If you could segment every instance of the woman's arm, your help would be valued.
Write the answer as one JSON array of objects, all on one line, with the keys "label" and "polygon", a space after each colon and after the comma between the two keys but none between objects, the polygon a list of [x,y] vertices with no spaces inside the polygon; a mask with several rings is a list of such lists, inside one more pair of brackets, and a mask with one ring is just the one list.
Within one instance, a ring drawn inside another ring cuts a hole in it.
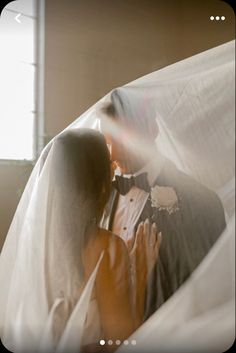
[{"label": "woman's arm", "polygon": [[142,323],[144,314],[147,283],[149,276],[152,271],[154,266],[156,263],[161,243],[161,233],[158,233],[156,224],[153,222],[152,226],[147,218],[146,221],[139,224],[136,234],[128,240],[127,246],[129,250],[129,257],[130,255],[133,282],[135,303],[135,327],[138,328]]},{"label": "woman's arm", "polygon": [[[96,240],[91,242],[86,251],[84,259],[85,268],[88,276],[93,270],[102,251],[104,252],[98,271],[95,282],[96,295],[104,337],[101,338],[115,342],[117,340],[123,341],[128,337],[142,324],[148,273],[147,250],[146,252],[147,241],[151,240],[150,233],[149,224],[141,224],[133,238],[133,242],[132,249],[129,254],[127,246],[123,240],[117,236],[105,230],[100,229],[100,233]],[[153,243],[149,255],[149,259],[155,259],[156,261],[159,246],[157,240],[157,232],[154,228],[151,234]],[[118,347],[105,345],[110,352]],[[133,275],[132,277],[131,268],[133,269]]]},{"label": "woman's arm", "polygon": [[135,329],[134,311],[133,294],[133,290],[131,282],[130,265],[130,261],[125,243],[119,237],[110,235],[111,239],[108,246],[105,251],[101,262],[99,268],[95,284],[96,286],[96,293],[99,309],[102,327],[105,335],[105,339],[114,341],[118,340],[122,341],[131,335]]},{"label": "woman's arm", "polygon": [[150,273],[151,273],[156,262],[161,242],[161,236],[158,232],[155,224],[151,225],[147,219],[145,222],[140,224],[134,237],[132,249],[128,252],[127,244],[120,238],[113,235],[109,235],[110,239],[109,245],[106,249],[99,269],[96,281],[96,290],[102,324],[106,338],[113,340],[118,339],[122,341],[133,333],[143,322],[143,317],[145,305],[147,282]]}]

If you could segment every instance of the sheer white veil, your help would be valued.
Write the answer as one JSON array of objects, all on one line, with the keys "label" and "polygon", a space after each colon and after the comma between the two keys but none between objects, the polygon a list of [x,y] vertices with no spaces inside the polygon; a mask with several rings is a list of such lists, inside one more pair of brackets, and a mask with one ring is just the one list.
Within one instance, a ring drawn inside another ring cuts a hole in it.
[{"label": "sheer white veil", "polygon": [[[88,237],[94,230],[98,207],[97,203],[101,187],[106,183],[110,186],[110,159],[104,137],[97,131],[83,128],[62,133],[45,149],[40,159],[34,185],[30,194],[25,193],[24,197],[29,198],[24,218],[17,219],[18,210],[14,220],[22,223],[20,229],[17,223],[19,241],[16,245],[14,258],[8,256],[4,256],[5,250],[14,239],[8,235],[1,259],[1,275],[7,276],[5,271],[8,266],[11,271],[6,278],[1,277],[3,286],[1,293],[1,300],[6,299],[5,306],[1,305],[1,335],[6,346],[14,351],[30,352],[40,350],[51,351],[65,329],[66,324],[84,289],[84,278],[82,258],[82,253]],[[91,177],[97,162],[99,168],[96,172],[100,179]],[[81,327],[85,317],[80,309]],[[8,250],[15,251],[11,246]]]},{"label": "sheer white veil", "polygon": [[[233,343],[234,321],[234,289],[234,256],[233,245],[235,204],[234,199],[234,177],[235,173],[234,162],[234,113],[235,109],[234,92],[234,40],[147,75],[117,89],[127,112],[137,117],[141,114],[148,120],[154,114],[159,126],[159,135],[156,141],[159,151],[175,163],[177,167],[217,193],[223,204],[228,226],[203,261],[188,280],[131,338],[137,341],[135,348],[131,345],[119,347],[123,352],[134,349],[141,352],[151,347],[160,347],[160,351],[175,351],[175,344],[179,344],[180,350],[190,344],[190,338],[195,336],[194,345],[198,348],[197,337],[201,336],[200,348],[203,352],[214,350],[221,338],[226,346]],[[59,192],[52,195],[51,184],[57,147],[56,137],[44,149],[34,168],[18,206],[0,256],[0,337],[8,349],[21,352],[36,346],[35,350],[44,351],[45,347],[53,349],[53,344],[48,329],[53,311],[62,302],[64,309],[74,305],[74,310],[66,327],[59,346],[58,351],[70,345],[72,351],[77,348],[81,338],[77,330],[75,335],[72,327],[83,327],[93,284],[98,266],[94,271],[88,283],[78,297],[68,283],[77,283],[76,288],[80,287],[81,279],[79,271],[71,273],[71,263],[65,259],[76,260],[75,251],[65,239],[67,233],[63,232],[62,236],[52,252],[59,255],[60,269],[52,267],[52,284],[55,280],[55,292],[49,304],[46,287],[49,266],[45,261],[48,244],[47,234],[50,227],[53,235],[50,242],[57,236],[56,229],[60,232],[60,227],[70,227],[70,220],[65,224],[59,210],[53,207],[58,204]],[[110,99],[110,92],[69,126],[65,131],[76,131],[84,127],[101,131],[101,105]],[[75,199],[69,215],[73,220],[76,210],[75,203],[80,209],[80,201]],[[208,337],[216,344],[211,346],[208,341]],[[22,333],[22,320],[25,324]],[[62,285],[65,291],[60,291]],[[209,326],[211,330],[208,336]]]}]

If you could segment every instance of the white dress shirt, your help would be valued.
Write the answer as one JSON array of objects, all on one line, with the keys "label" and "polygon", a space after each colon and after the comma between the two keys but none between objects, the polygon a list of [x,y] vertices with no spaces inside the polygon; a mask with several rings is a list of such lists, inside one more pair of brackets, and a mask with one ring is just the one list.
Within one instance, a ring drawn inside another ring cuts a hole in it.
[{"label": "white dress shirt", "polygon": [[[135,226],[139,218],[148,199],[149,193],[135,186],[133,186],[126,195],[119,195],[116,212],[115,213],[113,222],[112,231],[114,234],[118,235],[126,241],[133,235]],[[152,186],[164,166],[165,158],[163,155],[158,152],[156,157],[146,164],[143,168],[132,176],[136,176],[147,171],[148,175],[147,176],[150,186]],[[130,174],[123,174],[124,177],[130,177]],[[120,175],[119,171],[115,173]]]}]

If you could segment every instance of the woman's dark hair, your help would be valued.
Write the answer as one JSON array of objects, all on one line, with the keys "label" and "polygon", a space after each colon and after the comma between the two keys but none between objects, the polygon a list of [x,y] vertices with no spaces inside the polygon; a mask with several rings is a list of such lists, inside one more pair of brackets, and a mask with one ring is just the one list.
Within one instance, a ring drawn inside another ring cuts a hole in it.
[{"label": "woman's dark hair", "polygon": [[[55,173],[59,175],[60,184],[62,188],[66,188],[66,192],[77,192],[84,204],[90,205],[91,217],[95,217],[98,221],[102,214],[106,203],[110,195],[111,185],[111,180],[110,157],[104,136],[99,132],[92,129],[84,128],[80,128],[71,131],[67,131],[58,136],[56,149],[59,153],[60,158],[56,164],[58,171]],[[71,185],[62,185],[69,182]]]}]

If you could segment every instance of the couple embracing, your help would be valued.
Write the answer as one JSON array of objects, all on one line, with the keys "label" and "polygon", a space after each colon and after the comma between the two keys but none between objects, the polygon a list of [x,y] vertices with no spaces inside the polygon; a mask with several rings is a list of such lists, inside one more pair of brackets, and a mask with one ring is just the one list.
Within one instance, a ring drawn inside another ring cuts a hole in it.
[{"label": "couple embracing", "polygon": [[[60,193],[66,193],[62,200],[73,200],[72,204],[76,205],[71,215],[75,236],[80,237],[80,254],[76,253],[79,259],[78,263],[82,270],[81,278],[83,283],[87,282],[99,261],[99,265],[83,329],[82,352],[114,351],[117,347],[115,342],[125,340],[173,294],[190,275],[202,260],[222,232],[225,227],[224,213],[221,203],[216,194],[176,168],[174,164],[159,152],[155,142],[158,137],[158,127],[155,116],[137,118],[132,111],[127,112],[122,101],[122,94],[116,89],[111,96],[111,102],[104,105],[101,111],[101,132],[83,128],[62,133],[55,141],[54,176],[54,183],[61,185]],[[55,337],[59,338],[64,328],[60,324],[60,314],[54,328]],[[100,338],[111,343],[104,348],[99,345]],[[66,202],[63,207],[68,211]]]}]

